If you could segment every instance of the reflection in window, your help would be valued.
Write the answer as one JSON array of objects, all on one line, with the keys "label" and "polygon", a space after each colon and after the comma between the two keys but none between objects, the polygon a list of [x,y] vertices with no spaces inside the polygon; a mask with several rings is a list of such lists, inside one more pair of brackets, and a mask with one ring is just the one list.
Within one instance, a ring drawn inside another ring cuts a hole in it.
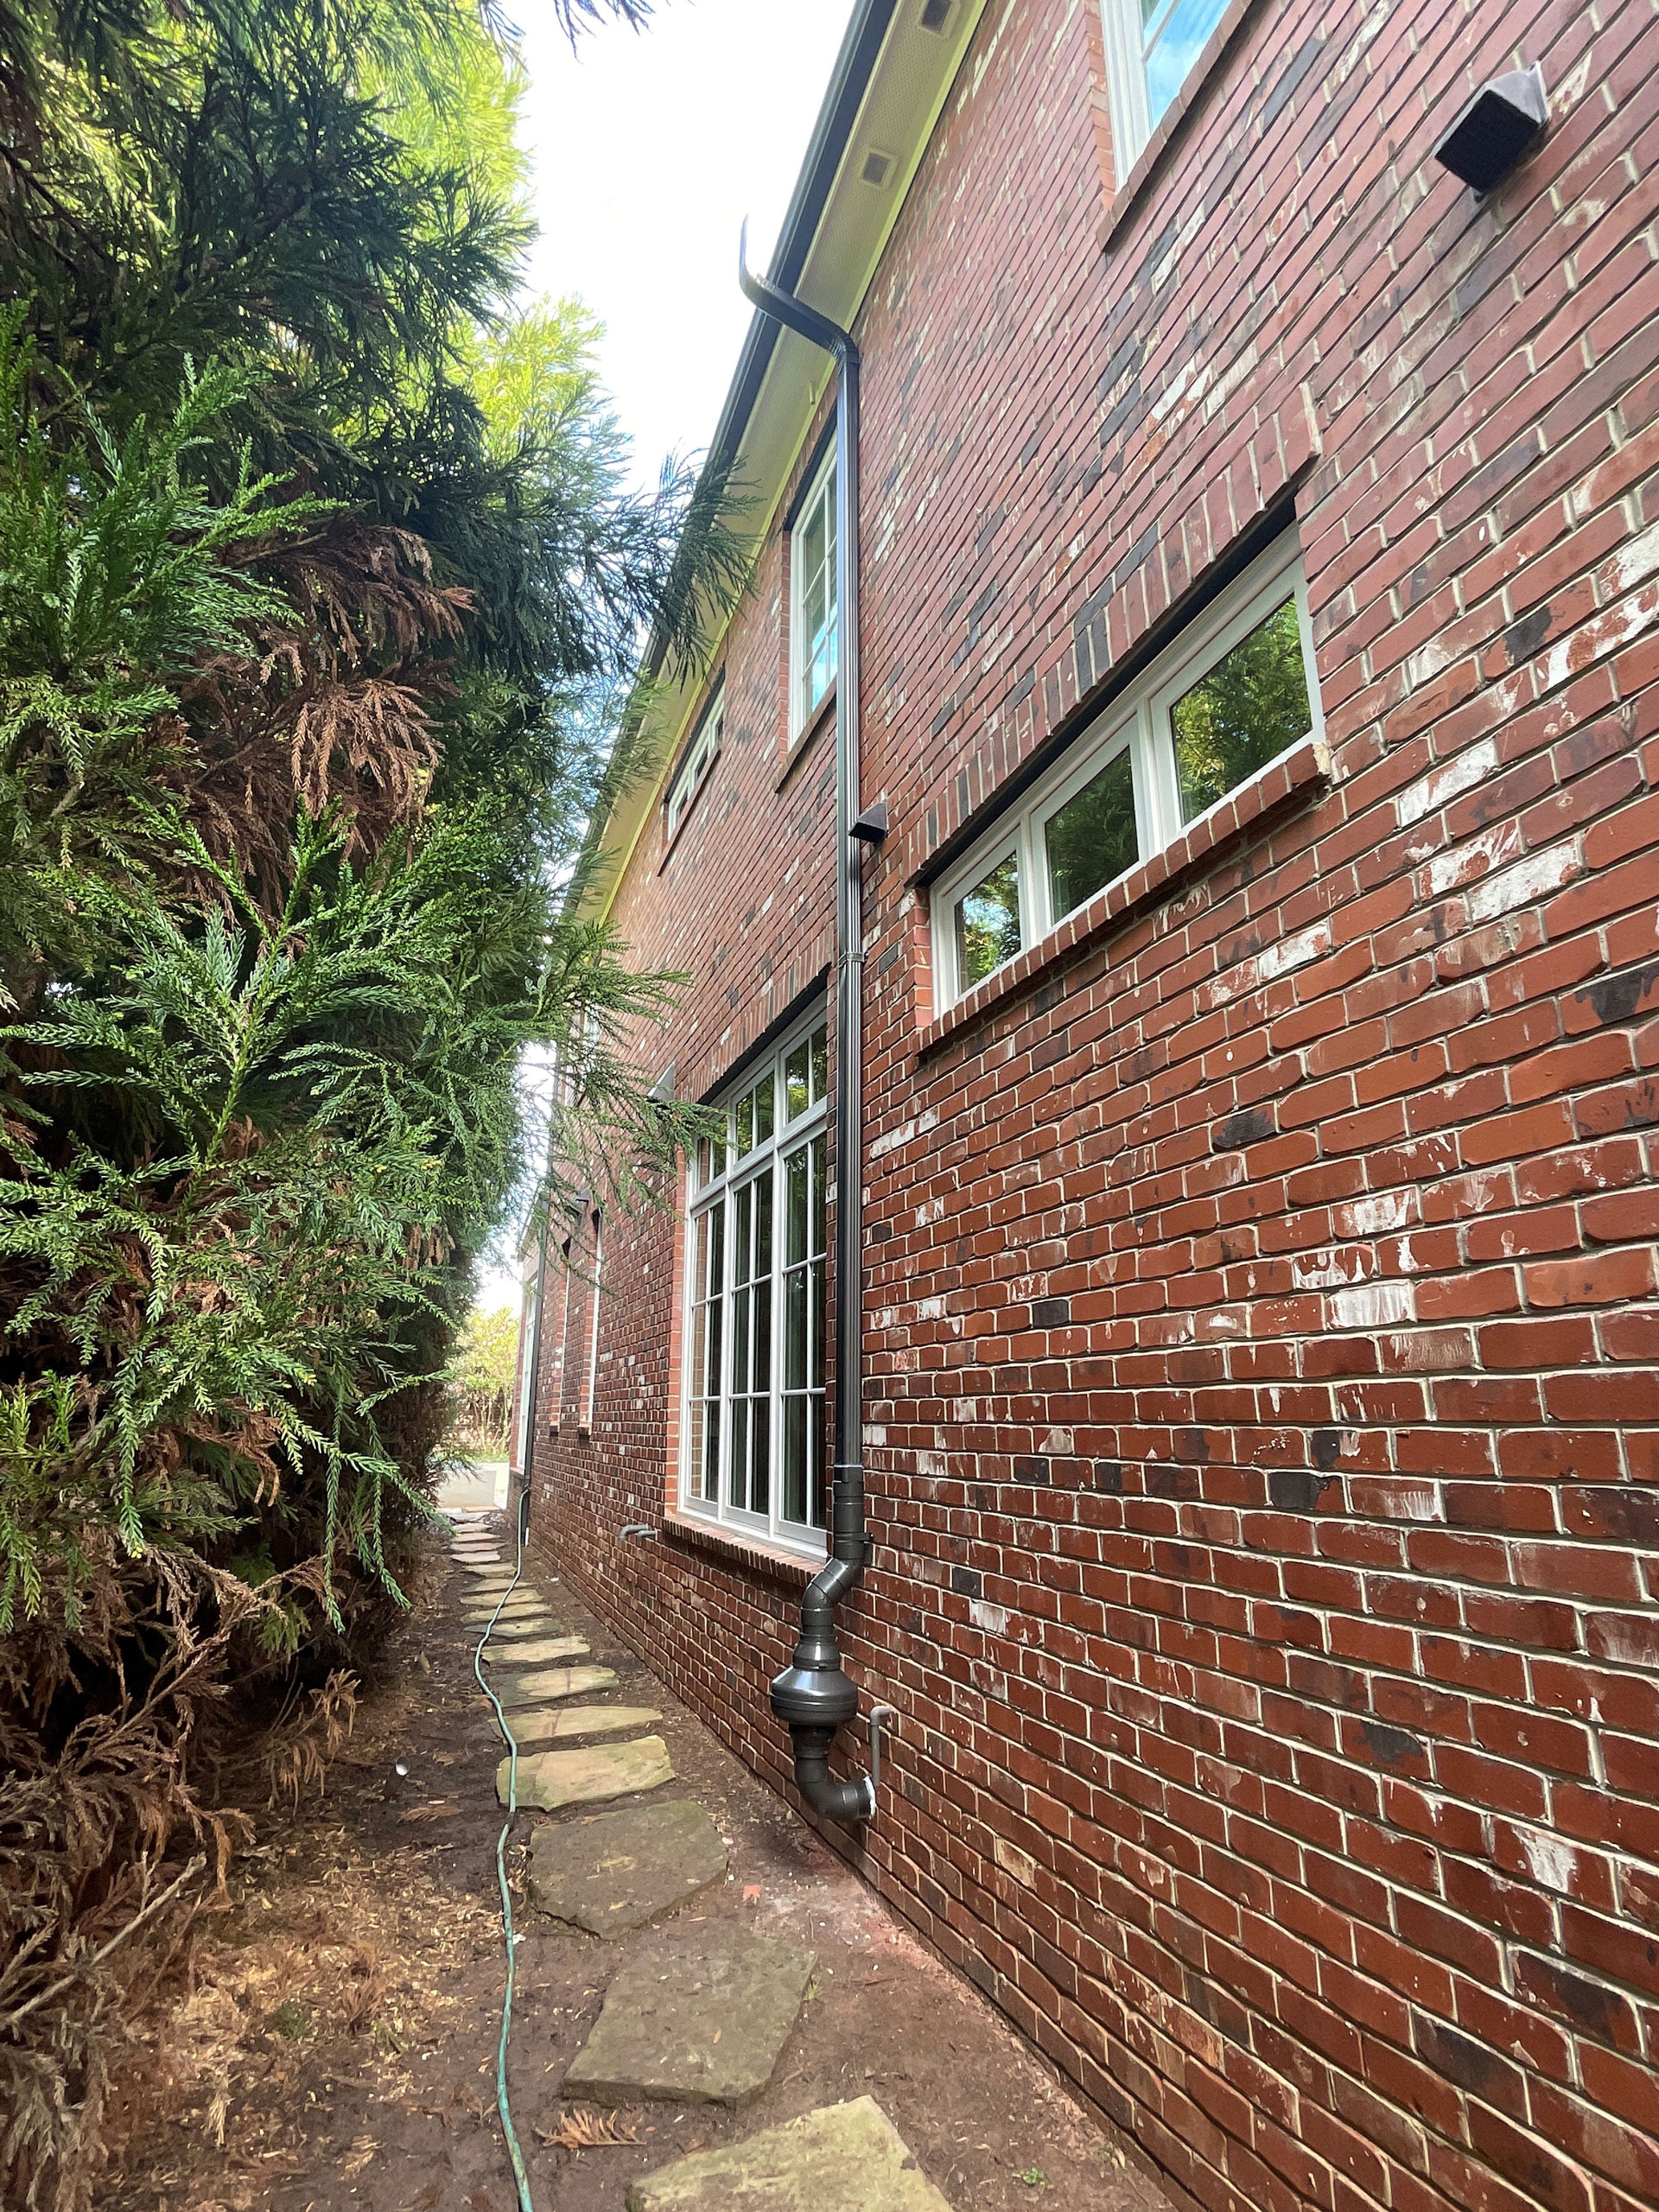
[{"label": "reflection in window", "polygon": [[1131,753],[1126,746],[1089,782],[1064,804],[1047,821],[1046,835],[1052,917],[1058,921],[1135,863],[1139,855]]},{"label": "reflection in window", "polygon": [[1189,822],[1307,733],[1312,721],[1295,601],[1289,597],[1216,664],[1201,680],[1174,702],[1170,710],[1178,780],[1184,819]]},{"label": "reflection in window", "polygon": [[1224,11],[1225,0],[1141,0],[1141,35],[1146,79],[1149,130],[1156,127],[1186,78]]},{"label": "reflection in window", "polygon": [[824,1339],[826,1224],[824,1140],[820,1135],[788,1154],[784,1163],[787,1237],[784,1274],[783,1516],[786,1521],[823,1526],[827,1519],[824,1481]]},{"label": "reflection in window", "polygon": [[1017,856],[1010,853],[956,905],[955,923],[958,988],[964,991],[1020,951],[1021,944]]},{"label": "reflection in window", "polygon": [[794,671],[792,728],[797,734],[804,728],[827,693],[836,673],[837,653],[837,615],[836,468],[833,451],[802,506],[790,537]]}]

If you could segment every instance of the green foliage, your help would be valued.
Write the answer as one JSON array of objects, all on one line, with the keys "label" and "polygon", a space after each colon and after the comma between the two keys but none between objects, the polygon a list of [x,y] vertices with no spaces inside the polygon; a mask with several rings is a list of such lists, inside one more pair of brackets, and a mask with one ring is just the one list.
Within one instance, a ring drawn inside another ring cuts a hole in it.
[{"label": "green foliage", "polygon": [[1172,705],[1171,716],[1179,781],[1185,815],[1189,821],[1307,732],[1311,719],[1296,604],[1288,599],[1224,655],[1208,673]]},{"label": "green foliage", "polygon": [[[86,1961],[175,1833],[230,1834],[196,1795],[202,1745],[290,1710],[338,1713],[347,1666],[402,1605],[409,1533],[424,1514],[474,1262],[511,1206],[535,1200],[554,1109],[527,1107],[521,1066],[556,1065],[556,1151],[569,1177],[620,1206],[657,1189],[700,1116],[650,1096],[632,1047],[678,985],[632,973],[612,931],[570,920],[563,902],[602,796],[640,764],[633,677],[650,630],[682,669],[745,576],[714,486],[671,465],[654,493],[632,495],[581,308],[518,301],[525,219],[512,38],[487,8],[457,0],[0,0],[0,1764],[22,1780],[0,1797],[0,2106],[21,2116],[0,2139],[0,2195],[77,2212],[87,2202],[114,2012]],[[641,0],[557,0],[568,29],[604,10],[639,22]]]},{"label": "green foliage", "polygon": [[474,1307],[459,1333],[448,1380],[452,1408],[452,1433],[459,1448],[492,1458],[504,1454],[508,1444],[518,1346],[518,1318],[512,1309],[505,1306],[488,1313]]}]

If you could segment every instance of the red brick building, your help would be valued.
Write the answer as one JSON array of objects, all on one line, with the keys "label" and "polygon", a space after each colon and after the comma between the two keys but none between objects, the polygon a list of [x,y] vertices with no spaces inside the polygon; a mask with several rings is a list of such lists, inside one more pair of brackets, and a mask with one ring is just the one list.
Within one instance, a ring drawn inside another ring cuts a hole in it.
[{"label": "red brick building", "polygon": [[[861,789],[891,823],[864,863],[864,1465],[874,1558],[837,1618],[861,1704],[896,1709],[872,1820],[824,1826],[895,1908],[1000,2005],[1179,2196],[1213,2208],[1609,2212],[1659,2203],[1659,39],[1641,0],[1450,8],[1398,0],[1181,0],[1171,16],[1118,0],[860,0],[771,275],[858,339]],[[535,1540],[756,1770],[792,1789],[790,1738],[768,1707],[823,1539],[835,1283],[836,576],[830,357],[758,315],[720,429],[751,493],[756,572],[706,682],[672,702],[660,779],[618,801],[604,898],[639,963],[696,978],[671,1029],[642,1046],[678,1094],[728,1109],[728,1136],[664,1213],[573,1224],[576,1273],[550,1275],[532,1435]],[[1478,87],[1537,67],[1548,129],[1482,198],[1434,150]]]}]

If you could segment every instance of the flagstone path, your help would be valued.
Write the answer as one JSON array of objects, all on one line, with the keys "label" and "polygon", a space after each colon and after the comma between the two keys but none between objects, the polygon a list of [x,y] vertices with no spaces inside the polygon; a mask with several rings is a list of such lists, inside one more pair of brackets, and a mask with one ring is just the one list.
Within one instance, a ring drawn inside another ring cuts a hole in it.
[{"label": "flagstone path", "polygon": [[[556,1586],[530,1560],[516,1583],[512,1558],[462,1532],[454,1540],[467,1635],[491,1634],[481,1657],[518,1746],[517,1798],[530,1827],[518,1924],[522,1944],[550,1929],[575,1942],[604,1939],[585,1970],[599,2004],[572,2044],[561,2037],[551,2062],[540,2063],[516,2029],[517,2075],[529,2094],[546,2072],[569,2101],[617,2107],[626,2141],[664,2133],[687,2152],[641,2174],[636,2158],[606,2186],[606,2149],[586,2150],[559,2181],[580,2184],[580,2206],[650,2212],[951,2212],[951,2201],[928,2177],[888,2114],[855,2077],[836,2101],[758,2127],[747,2108],[764,2098],[772,2121],[784,2052],[799,2049],[804,2015],[848,1967],[846,1911],[869,1922],[862,1972],[869,1990],[893,1989],[892,1957],[869,1948],[889,1923],[877,1902],[845,1875],[828,1959],[812,1913],[758,1922],[755,1906],[779,1880],[776,1859],[753,1868],[766,1877],[738,1890],[718,1792],[715,1810],[692,1796],[657,1796],[677,1773],[659,1705],[610,1700],[625,1685],[614,1668],[589,1660],[588,1618],[543,1594]],[[1116,2212],[1166,2212],[1154,2190],[1129,2178],[1071,2201]],[[686,2142],[682,2123],[696,2110],[728,2114],[734,2140]],[[775,1818],[796,1834],[815,1866],[833,1864],[798,1821],[772,1800]],[[1047,2185],[1036,2163],[1018,2172],[1017,2200]],[[502,1757],[495,1771],[498,1798],[506,1802],[511,1758]],[[627,1688],[652,1688],[634,1662]],[[896,1931],[878,1940],[923,1955]],[[944,2019],[963,2000],[941,1991]],[[990,2123],[977,2114],[955,2141]],[[896,2078],[867,2066],[862,2082]],[[665,2132],[646,2114],[677,2114]]]},{"label": "flagstone path", "polygon": [[812,2112],[729,2147],[689,2156],[634,2183],[626,2194],[626,2212],[753,2212],[763,2206],[765,2212],[950,2212],[947,2201],[923,2174],[892,2123],[872,2098],[868,2096]]},{"label": "flagstone path", "polygon": [[543,1827],[531,1844],[528,1892],[532,1903],[550,1916],[594,1935],[616,1939],[681,1905],[726,1872],[728,1851],[717,1827],[702,1805],[678,1799],[644,1805],[574,1823]]}]

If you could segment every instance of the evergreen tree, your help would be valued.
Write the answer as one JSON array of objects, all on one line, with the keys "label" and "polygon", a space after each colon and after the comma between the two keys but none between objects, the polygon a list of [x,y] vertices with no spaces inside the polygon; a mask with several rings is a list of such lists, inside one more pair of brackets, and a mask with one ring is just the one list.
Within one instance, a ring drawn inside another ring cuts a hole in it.
[{"label": "evergreen tree", "polygon": [[[212,1759],[231,1738],[350,1664],[403,1601],[398,1569],[445,1415],[445,1375],[476,1251],[546,1149],[521,1114],[515,1071],[527,1046],[558,1054],[574,1122],[561,1150],[624,1192],[671,1160],[690,1119],[648,1096],[622,1045],[674,982],[632,974],[607,931],[572,922],[556,896],[575,858],[648,626],[682,667],[742,571],[715,517],[721,490],[671,467],[653,496],[631,497],[580,311],[521,302],[517,272],[529,232],[513,121],[519,66],[506,28],[459,0],[0,0],[0,1763],[12,1774],[0,1825],[0,2190],[30,2205],[87,2201],[125,1945],[94,1974],[79,1969],[139,1909],[175,1835],[213,1831]],[[563,0],[572,31],[605,0]]]}]

